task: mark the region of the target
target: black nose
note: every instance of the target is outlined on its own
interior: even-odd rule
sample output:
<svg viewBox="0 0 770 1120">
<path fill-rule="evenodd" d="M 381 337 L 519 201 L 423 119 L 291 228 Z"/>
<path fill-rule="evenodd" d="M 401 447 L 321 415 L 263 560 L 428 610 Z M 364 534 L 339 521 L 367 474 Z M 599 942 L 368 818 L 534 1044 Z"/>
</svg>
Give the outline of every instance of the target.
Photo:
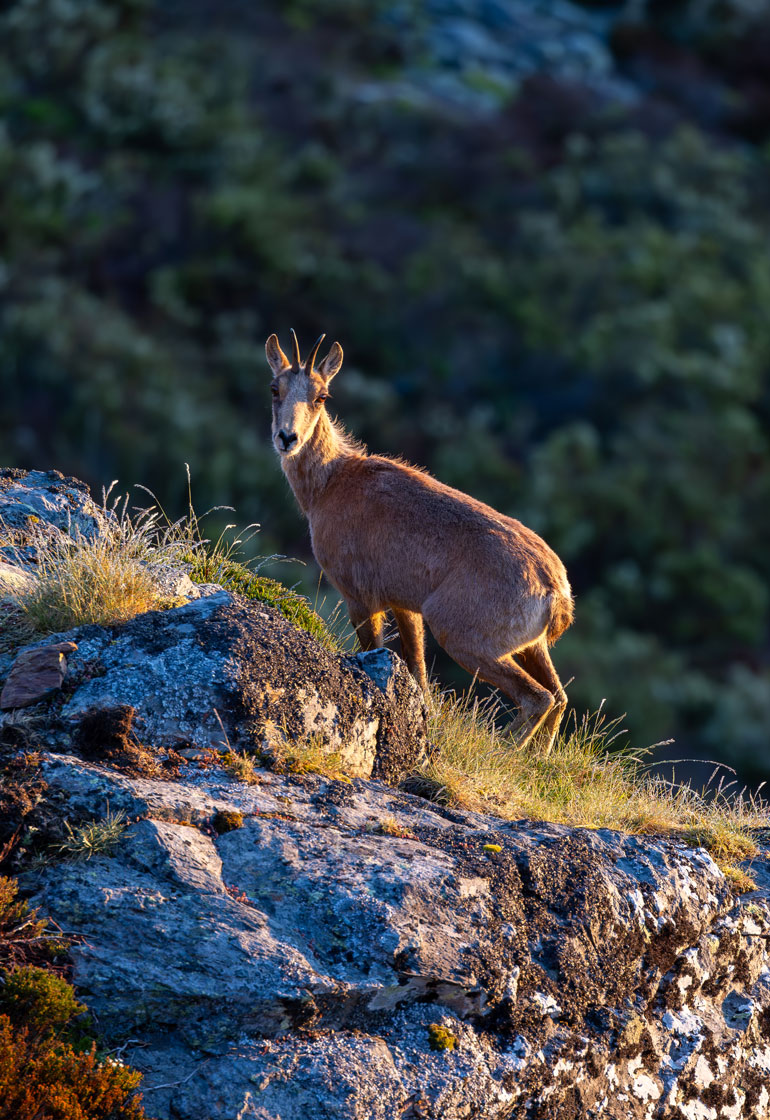
<svg viewBox="0 0 770 1120">
<path fill-rule="evenodd" d="M 278 437 L 283 442 L 284 450 L 288 450 L 291 445 L 297 441 L 298 437 L 296 433 L 289 434 L 282 428 L 278 433 Z"/>
</svg>

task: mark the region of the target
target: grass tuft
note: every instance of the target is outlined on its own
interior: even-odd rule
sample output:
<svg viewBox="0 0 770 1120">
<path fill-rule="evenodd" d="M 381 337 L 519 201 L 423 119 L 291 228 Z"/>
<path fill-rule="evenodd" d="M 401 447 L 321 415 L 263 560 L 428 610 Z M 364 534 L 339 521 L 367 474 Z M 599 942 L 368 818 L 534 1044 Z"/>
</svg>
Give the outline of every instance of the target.
<svg viewBox="0 0 770 1120">
<path fill-rule="evenodd" d="M 297 774 L 316 773 L 331 779 L 348 783 L 352 780 L 345 772 L 343 759 L 340 752 L 327 750 L 321 735 L 310 734 L 300 739 L 285 738 L 271 742 L 269 750 L 269 759 L 271 767 L 275 772 L 285 774 Z"/>
<path fill-rule="evenodd" d="M 159 577 L 160 571 L 181 565 L 187 546 L 174 526 L 164 525 L 159 510 L 149 509 L 129 513 L 127 496 L 110 500 L 114 484 L 103 494 L 102 511 L 106 528 L 90 537 L 73 527 L 68 534 L 51 532 L 49 526 L 35 522 L 28 527 L 28 543 L 34 547 L 37 560 L 35 578 L 10 595 L 36 633 L 55 633 L 86 624 L 107 625 L 124 622 L 148 610 L 175 604 L 166 600 Z M 7 536 L 0 525 L 0 538 Z"/>
<path fill-rule="evenodd" d="M 190 579 L 197 584 L 218 584 L 225 589 L 276 608 L 295 626 L 308 632 L 326 648 L 337 652 L 341 644 L 332 630 L 304 597 L 276 580 L 259 574 L 259 568 L 269 562 L 283 557 L 270 556 L 244 562 L 240 558 L 245 548 L 259 531 L 259 524 L 253 523 L 240 530 L 233 524 L 227 524 L 214 540 L 205 535 L 204 522 L 212 513 L 230 511 L 231 507 L 214 507 L 202 515 L 196 513 L 192 500 L 190 472 L 187 465 L 188 493 L 188 511 L 185 517 L 174 523 L 170 522 L 153 492 L 147 491 L 155 502 L 152 512 L 165 519 L 168 533 L 185 547 L 183 558 L 189 566 Z"/>
<path fill-rule="evenodd" d="M 257 766 L 253 757 L 246 752 L 240 752 L 230 749 L 222 756 L 221 761 L 226 773 L 234 780 L 249 784 L 260 784 L 261 779 L 257 772 Z"/>
<path fill-rule="evenodd" d="M 187 600 L 170 596 L 163 583 L 169 569 L 185 569 L 194 583 L 216 583 L 227 589 L 276 608 L 295 626 L 308 632 L 326 648 L 337 652 L 341 645 L 332 630 L 304 597 L 275 580 L 259 574 L 258 566 L 276 558 L 271 556 L 247 565 L 236 558 L 260 528 L 251 524 L 239 535 L 230 535 L 235 526 L 227 524 L 216 539 L 205 537 L 203 519 L 227 507 L 216 507 L 199 518 L 189 496 L 189 471 L 188 467 L 188 511 L 185 517 L 171 521 L 153 493 L 139 486 L 154 499 L 152 506 L 128 511 L 128 495 L 111 499 L 114 484 L 103 494 L 102 511 L 106 529 L 91 538 L 74 529 L 68 534 L 54 533 L 43 523 L 31 522 L 26 531 L 26 542 L 34 547 L 37 558 L 36 577 L 22 588 L 9 590 L 0 611 L 0 652 L 11 650 L 40 634 L 58 633 L 85 624 L 109 625 L 123 623 L 146 611 L 179 606 Z M 0 523 L 0 543 L 13 550 L 16 538 L 12 530 Z"/>
<path fill-rule="evenodd" d="M 108 810 L 104 818 L 89 822 L 74 829 L 65 821 L 65 828 L 68 835 L 64 842 L 59 845 L 59 853 L 74 860 L 88 860 L 93 856 L 99 854 L 110 854 L 117 845 L 126 826 L 126 813 L 120 809 L 116 814 Z"/>
<path fill-rule="evenodd" d="M 640 834 L 676 834 L 688 842 L 707 848 L 725 870 L 758 852 L 751 833 L 768 825 L 768 807 L 757 795 L 731 794 L 724 786 L 700 791 L 650 773 L 647 751 L 635 751 L 619 746 L 620 720 L 609 720 L 603 709 L 579 719 L 573 711 L 548 755 L 533 741 L 521 749 L 499 725 L 505 708 L 496 696 L 482 701 L 473 695 L 435 694 L 429 736 L 438 748 L 409 786 L 417 793 L 421 787 L 438 802 L 511 819 L 528 818 L 591 828 L 610 828 Z"/>
</svg>

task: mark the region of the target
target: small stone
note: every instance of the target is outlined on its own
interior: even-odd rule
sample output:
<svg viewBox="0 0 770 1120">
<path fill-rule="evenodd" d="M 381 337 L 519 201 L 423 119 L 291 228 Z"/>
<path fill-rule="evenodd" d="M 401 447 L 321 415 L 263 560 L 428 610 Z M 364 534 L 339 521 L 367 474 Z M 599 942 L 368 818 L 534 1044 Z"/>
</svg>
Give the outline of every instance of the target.
<svg viewBox="0 0 770 1120">
<path fill-rule="evenodd" d="M 33 576 L 23 568 L 17 565 L 0 561 L 0 597 L 8 596 L 13 597 L 20 592 L 24 592 L 33 581 Z"/>
<path fill-rule="evenodd" d="M 77 649 L 75 642 L 62 642 L 55 644 L 22 651 L 16 658 L 0 695 L 0 708 L 4 710 L 14 709 L 28 706 L 37 702 L 61 687 L 67 670 L 66 654 Z"/>
</svg>

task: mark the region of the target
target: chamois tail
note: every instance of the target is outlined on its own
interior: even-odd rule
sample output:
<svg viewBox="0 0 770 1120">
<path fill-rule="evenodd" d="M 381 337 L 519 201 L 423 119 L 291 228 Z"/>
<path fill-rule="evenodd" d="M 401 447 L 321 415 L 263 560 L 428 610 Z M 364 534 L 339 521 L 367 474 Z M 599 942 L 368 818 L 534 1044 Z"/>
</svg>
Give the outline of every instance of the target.
<svg viewBox="0 0 770 1120">
<path fill-rule="evenodd" d="M 549 645 L 554 644 L 573 622 L 574 616 L 574 603 L 572 597 L 558 592 L 553 592 L 551 602 L 551 616 L 546 633 L 547 640 Z"/>
</svg>

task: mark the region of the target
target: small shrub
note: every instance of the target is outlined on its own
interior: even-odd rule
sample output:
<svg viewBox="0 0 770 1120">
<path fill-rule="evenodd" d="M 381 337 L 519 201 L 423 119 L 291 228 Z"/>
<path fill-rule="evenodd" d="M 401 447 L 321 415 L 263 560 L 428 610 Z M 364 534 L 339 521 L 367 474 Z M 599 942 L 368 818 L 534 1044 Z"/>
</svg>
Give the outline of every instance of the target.
<svg viewBox="0 0 770 1120">
<path fill-rule="evenodd" d="M 47 922 L 43 919 L 38 919 L 36 910 L 31 910 L 26 902 L 18 899 L 18 884 L 9 878 L 0 875 L 0 966 L 24 962 L 45 954 L 45 946 L 55 944 L 60 945 L 60 939 L 51 940 L 45 937 Z"/>
<path fill-rule="evenodd" d="M 15 1027 L 7 1016 L 0 1014 L 0 1120 L 144 1120 L 145 1114 L 136 1092 L 142 1074 L 109 1060 L 98 1061 L 94 1043 L 88 1052 L 77 1052 L 72 1046 L 57 1041 L 53 1033 L 41 1037 L 25 1028 Z"/>
<path fill-rule="evenodd" d="M 17 897 L 17 883 L 0 877 L 0 963 L 11 966 L 0 971 L 0 1120 L 144 1120 L 144 1113 L 136 1089 L 142 1075 L 112 1060 L 98 1060 L 85 1009 L 69 983 L 49 968 L 17 963 L 31 954 L 43 958 L 40 946 L 51 947 L 46 935 L 47 923 Z"/>
<path fill-rule="evenodd" d="M 24 1027 L 32 1034 L 40 1034 L 50 1031 L 60 1032 L 71 1020 L 85 1011 L 85 1006 L 78 1002 L 70 984 L 50 971 L 34 966 L 25 966 L 6 973 L 4 985 L 0 988 L 0 1011 L 18 1027 Z"/>
</svg>

